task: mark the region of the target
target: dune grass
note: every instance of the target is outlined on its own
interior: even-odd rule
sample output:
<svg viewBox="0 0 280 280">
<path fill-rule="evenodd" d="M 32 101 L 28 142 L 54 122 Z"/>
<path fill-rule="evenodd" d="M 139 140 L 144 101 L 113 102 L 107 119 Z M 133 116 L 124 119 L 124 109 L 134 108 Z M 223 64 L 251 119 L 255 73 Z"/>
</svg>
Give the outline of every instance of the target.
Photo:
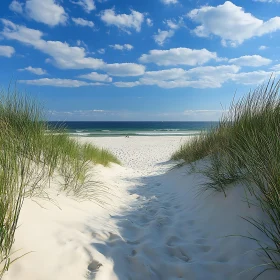
<svg viewBox="0 0 280 280">
<path fill-rule="evenodd" d="M 267 84 L 260 86 L 249 94 L 232 105 L 228 113 L 222 117 L 218 126 L 214 128 L 208 133 L 203 133 L 199 136 L 188 143 L 183 145 L 177 152 L 173 154 L 172 159 L 177 160 L 182 159 L 186 163 L 192 163 L 206 157 L 208 164 L 205 169 L 198 171 L 205 175 L 208 181 L 202 188 L 222 192 L 226 195 L 227 189 L 233 186 L 233 183 L 241 182 L 245 183 L 246 190 L 255 196 L 260 206 L 268 218 L 264 221 L 253 219 L 246 219 L 267 237 L 268 243 L 265 244 L 251 236 L 249 238 L 254 239 L 259 245 L 267 260 L 263 265 L 264 269 L 262 273 L 271 269 L 275 269 L 280 270 L 280 100 L 279 93 L 280 81 L 270 80 Z"/>
<path fill-rule="evenodd" d="M 91 170 L 94 164 L 101 164 L 107 167 L 111 162 L 120 164 L 118 159 L 108 151 L 86 144 L 81 144 L 67 135 L 62 127 L 50 127 L 44 121 L 43 110 L 36 102 L 25 95 L 22 95 L 15 90 L 14 92 L 1 92 L 0 105 L 0 222 L 0 279 L 12 262 L 10 254 L 13 243 L 18 220 L 25 197 L 40 197 L 47 198 L 46 189 L 54 175 L 58 174 L 61 179 L 60 184 L 60 190 L 79 199 L 94 199 L 98 200 L 100 195 L 104 195 L 102 185 L 93 178 Z"/>
</svg>

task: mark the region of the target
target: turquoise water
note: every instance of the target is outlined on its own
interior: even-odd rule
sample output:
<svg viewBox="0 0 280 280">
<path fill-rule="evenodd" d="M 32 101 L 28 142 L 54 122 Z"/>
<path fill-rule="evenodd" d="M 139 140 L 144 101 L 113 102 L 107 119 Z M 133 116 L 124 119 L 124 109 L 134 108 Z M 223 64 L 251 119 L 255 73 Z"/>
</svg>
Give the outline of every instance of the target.
<svg viewBox="0 0 280 280">
<path fill-rule="evenodd" d="M 203 130 L 207 130 L 216 125 L 217 125 L 217 122 L 88 122 L 90 121 L 84 122 L 79 121 L 75 122 L 49 122 L 50 125 L 63 125 L 68 133 L 72 135 L 77 135 L 85 137 L 90 137 L 94 136 L 98 137 L 111 136 L 127 136 L 125 135 L 134 136 L 183 136 L 194 135 L 198 134 Z"/>
</svg>

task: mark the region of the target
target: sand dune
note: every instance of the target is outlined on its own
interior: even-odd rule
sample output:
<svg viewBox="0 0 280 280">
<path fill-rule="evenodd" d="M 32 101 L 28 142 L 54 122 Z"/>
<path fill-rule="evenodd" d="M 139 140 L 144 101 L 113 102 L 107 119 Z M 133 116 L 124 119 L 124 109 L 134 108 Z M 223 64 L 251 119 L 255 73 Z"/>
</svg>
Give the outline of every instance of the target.
<svg viewBox="0 0 280 280">
<path fill-rule="evenodd" d="M 122 161 L 123 166 L 114 165 L 110 168 L 96 167 L 94 171 L 107 188 L 107 195 L 102 197 L 102 204 L 94 202 L 79 202 L 63 195 L 57 196 L 54 190 L 50 191 L 60 208 L 49 202 L 39 200 L 35 201 L 26 199 L 20 218 L 14 250 L 21 249 L 15 256 L 30 251 L 34 251 L 13 264 L 3 279 L 40 280 L 98 279 L 100 280 L 129 279 L 133 280 L 162 279 L 215 280 L 221 279 L 252 279 L 262 268 L 249 269 L 262 263 L 262 258 L 255 253 L 258 245 L 253 241 L 240 237 L 224 237 L 231 234 L 244 235 L 252 234 L 264 238 L 247 222 L 240 217 L 262 217 L 261 209 L 249 205 L 244 201 L 244 192 L 242 186 L 235 186 L 229 191 L 227 199 L 223 194 L 198 194 L 204 179 L 201 175 L 189 174 L 189 167 L 170 170 L 174 165 L 169 159 L 171 155 L 187 137 L 147 137 L 107 138 L 81 138 L 80 141 L 93 143 L 110 149 Z M 275 279 L 278 273 L 263 274 L 259 279 Z"/>
</svg>

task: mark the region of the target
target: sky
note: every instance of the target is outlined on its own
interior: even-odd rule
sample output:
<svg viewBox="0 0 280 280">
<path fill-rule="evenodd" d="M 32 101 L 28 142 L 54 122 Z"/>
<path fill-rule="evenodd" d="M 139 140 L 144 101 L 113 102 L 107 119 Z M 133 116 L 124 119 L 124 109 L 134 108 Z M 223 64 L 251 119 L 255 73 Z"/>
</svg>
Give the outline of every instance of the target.
<svg viewBox="0 0 280 280">
<path fill-rule="evenodd" d="M 51 0 L 0 0 L 0 85 L 3 90 L 16 83 L 17 90 L 25 92 L 36 99 L 44 108 L 47 120 L 132 121 L 216 121 L 227 110 L 233 98 L 238 99 L 268 79 L 272 73 L 276 76 L 280 73 L 280 0 L 239 0 L 233 1 L 203 0 Z"/>
</svg>

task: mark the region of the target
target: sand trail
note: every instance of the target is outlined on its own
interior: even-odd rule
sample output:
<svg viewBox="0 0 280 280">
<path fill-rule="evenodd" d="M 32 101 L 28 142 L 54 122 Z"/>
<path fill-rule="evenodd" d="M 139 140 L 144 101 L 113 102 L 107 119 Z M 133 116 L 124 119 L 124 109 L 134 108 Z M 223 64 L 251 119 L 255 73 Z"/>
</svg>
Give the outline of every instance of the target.
<svg viewBox="0 0 280 280">
<path fill-rule="evenodd" d="M 129 150 L 124 148 L 121 144 L 115 143 L 116 147 L 112 149 L 124 163 L 125 167 L 133 170 L 134 177 L 125 179 L 133 183 L 128 191 L 131 196 L 135 198 L 129 208 L 119 215 L 111 216 L 118 226 L 119 234 L 110 233 L 106 239 L 96 240 L 93 246 L 103 255 L 113 260 L 113 268 L 116 279 L 214 279 L 251 279 L 261 270 L 257 268 L 248 272 L 244 272 L 261 262 L 255 251 L 251 250 L 257 248 L 255 243 L 240 237 L 230 238 L 225 236 L 232 234 L 247 234 L 256 230 L 239 217 L 246 215 L 258 215 L 257 209 L 250 208 L 242 201 L 243 189 L 239 186 L 232 190 L 227 200 L 222 194 L 216 194 L 212 196 L 204 195 L 197 195 L 199 186 L 204 179 L 199 175 L 191 175 L 187 167 L 171 170 L 175 163 L 169 161 L 171 153 L 178 147 L 178 139 L 166 138 L 167 143 L 162 147 L 159 142 L 150 142 L 148 138 L 142 140 L 140 146 L 138 141 L 131 139 L 125 140 L 132 148 L 131 152 L 135 157 L 133 161 Z M 262 279 L 269 279 L 268 274 Z M 141 160 L 137 160 L 137 154 Z M 102 279 L 102 269 L 100 275 Z"/>
<path fill-rule="evenodd" d="M 262 238 L 255 228 L 240 217 L 262 217 L 259 208 L 248 206 L 244 201 L 244 192 L 242 186 L 233 186 L 226 199 L 220 192 L 212 195 L 205 193 L 198 196 L 199 186 L 206 180 L 201 175 L 189 173 L 189 167 L 174 169 L 174 162 L 169 161 L 171 155 L 186 138 L 172 137 L 147 137 L 113 138 L 104 138 L 81 138 L 80 141 L 92 143 L 110 149 L 123 163 L 123 167 L 115 166 L 108 168 L 98 167 L 98 174 L 108 187 L 111 196 L 102 207 L 92 202 L 80 203 L 62 195 L 58 199 L 62 211 L 50 205 L 43 209 L 33 202 L 28 200 L 24 207 L 20 219 L 21 226 L 16 235 L 15 249 L 32 250 L 37 251 L 12 265 L 4 280 L 19 279 L 47 280 L 51 279 L 66 280 L 94 279 L 101 280 L 169 280 L 178 279 L 197 280 L 252 279 L 262 268 L 250 269 L 261 264 L 263 260 L 255 253 L 258 246 L 254 241 L 239 237 L 224 237 L 232 234 L 253 235 Z M 271 272 L 260 277 L 259 279 L 277 279 L 277 273 Z"/>
</svg>

